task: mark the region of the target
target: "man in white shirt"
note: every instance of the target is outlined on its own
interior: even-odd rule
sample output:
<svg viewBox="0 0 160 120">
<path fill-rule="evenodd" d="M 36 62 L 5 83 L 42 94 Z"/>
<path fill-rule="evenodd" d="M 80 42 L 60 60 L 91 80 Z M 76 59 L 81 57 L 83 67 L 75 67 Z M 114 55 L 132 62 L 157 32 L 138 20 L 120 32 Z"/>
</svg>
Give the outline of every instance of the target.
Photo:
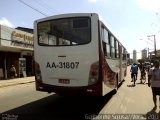
<svg viewBox="0 0 160 120">
<path fill-rule="evenodd" d="M 159 61 L 156 60 L 154 63 L 154 68 L 152 68 L 149 70 L 148 77 L 148 86 L 150 87 L 151 85 L 153 98 L 154 105 L 153 110 L 155 111 L 157 108 L 157 103 L 156 105 L 157 102 L 156 95 L 159 95 L 159 102 L 160 100 L 160 67 L 159 69 L 160 64 Z"/>
</svg>

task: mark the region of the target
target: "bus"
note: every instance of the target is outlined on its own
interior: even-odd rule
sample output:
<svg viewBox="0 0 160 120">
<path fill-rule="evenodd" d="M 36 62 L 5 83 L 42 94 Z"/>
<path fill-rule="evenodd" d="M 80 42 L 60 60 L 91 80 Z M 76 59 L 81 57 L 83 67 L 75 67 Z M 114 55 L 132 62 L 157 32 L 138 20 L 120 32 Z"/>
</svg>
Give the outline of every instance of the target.
<svg viewBox="0 0 160 120">
<path fill-rule="evenodd" d="M 123 81 L 126 75 L 127 65 L 126 53 L 127 53 L 126 49 L 102 21 L 97 13 L 70 13 L 66 14 L 62 14 L 48 17 L 37 20 L 34 23 L 34 48 L 35 70 L 35 82 L 37 91 L 42 91 L 50 93 L 53 92 L 58 94 L 77 95 L 81 94 L 95 96 L 103 96 L 112 91 L 118 89 L 118 85 Z"/>
</svg>

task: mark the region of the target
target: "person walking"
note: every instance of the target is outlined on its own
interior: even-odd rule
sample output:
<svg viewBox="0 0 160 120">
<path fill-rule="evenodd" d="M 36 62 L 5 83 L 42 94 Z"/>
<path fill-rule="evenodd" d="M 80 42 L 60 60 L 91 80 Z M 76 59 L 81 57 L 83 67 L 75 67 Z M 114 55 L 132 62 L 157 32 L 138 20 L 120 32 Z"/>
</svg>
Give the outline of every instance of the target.
<svg viewBox="0 0 160 120">
<path fill-rule="evenodd" d="M 139 69 L 140 67 L 140 75 L 141 73 L 140 78 L 140 83 L 142 83 L 142 80 L 146 74 L 145 69 L 144 63 L 141 62 L 140 65 Z"/>
<path fill-rule="evenodd" d="M 159 61 L 155 60 L 157 61 L 154 61 L 154 67 L 149 70 L 148 77 L 148 86 L 150 87 L 151 85 L 153 100 L 154 106 L 152 110 L 155 111 L 157 108 L 157 98 L 156 97 L 158 94 L 159 98 L 159 104 L 160 104 L 160 67 L 159 69 L 160 64 Z M 160 105 L 159 105 L 159 109 L 160 109 Z"/>
</svg>

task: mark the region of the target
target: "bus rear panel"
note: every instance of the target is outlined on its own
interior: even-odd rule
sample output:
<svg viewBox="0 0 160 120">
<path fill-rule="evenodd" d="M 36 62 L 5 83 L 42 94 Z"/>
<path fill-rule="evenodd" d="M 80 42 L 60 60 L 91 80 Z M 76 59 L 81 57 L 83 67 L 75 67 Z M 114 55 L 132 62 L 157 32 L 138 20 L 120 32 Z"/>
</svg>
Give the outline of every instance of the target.
<svg viewBox="0 0 160 120">
<path fill-rule="evenodd" d="M 118 86 L 122 80 L 126 75 L 126 68 L 127 64 L 126 57 L 126 50 L 123 46 L 118 40 L 104 24 L 99 18 L 96 13 L 72 13 L 70 14 L 65 14 L 48 17 L 35 21 L 34 26 L 34 39 L 35 72 L 36 86 L 36 90 L 40 91 L 53 92 L 63 94 L 84 94 L 96 96 L 103 96 L 113 90 L 118 88 Z"/>
<path fill-rule="evenodd" d="M 58 93 L 75 94 L 88 93 L 90 94 L 101 95 L 101 82 L 97 80 L 99 80 L 99 49 L 98 44 L 99 46 L 98 39 L 98 16 L 95 14 L 80 14 L 77 16 L 55 16 L 51 19 L 49 18 L 43 21 L 43 20 L 36 21 L 35 24 L 36 30 L 37 28 L 35 39 L 35 62 L 36 84 L 36 89 L 40 91 L 54 92 Z"/>
</svg>

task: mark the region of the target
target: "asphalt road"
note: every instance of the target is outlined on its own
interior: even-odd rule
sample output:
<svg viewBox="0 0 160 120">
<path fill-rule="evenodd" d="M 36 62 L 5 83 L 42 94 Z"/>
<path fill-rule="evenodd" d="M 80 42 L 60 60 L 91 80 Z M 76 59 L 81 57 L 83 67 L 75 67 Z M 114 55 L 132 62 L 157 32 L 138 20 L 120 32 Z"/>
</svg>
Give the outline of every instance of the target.
<svg viewBox="0 0 160 120">
<path fill-rule="evenodd" d="M 10 119 L 19 120 L 76 120 L 87 120 L 96 119 L 100 120 L 107 119 L 125 119 L 124 116 L 122 115 L 126 115 L 125 117 L 133 117 L 129 119 L 134 119 L 145 119 L 152 120 L 152 118 L 157 120 L 160 118 L 158 112 L 159 112 L 159 108 L 154 112 L 149 111 L 153 108 L 151 89 L 145 84 L 139 84 L 139 80 L 136 81 L 136 87 L 128 87 L 127 85 L 131 84 L 130 73 L 128 70 L 128 75 L 123 83 L 119 88 L 116 94 L 113 91 L 102 98 L 81 96 L 69 96 L 67 97 L 56 94 L 51 94 L 40 92 L 35 91 L 35 87 L 34 83 L 23 84 L 19 85 L 0 88 L 0 111 L 2 120 Z M 119 114 L 121 116 L 115 116 Z"/>
<path fill-rule="evenodd" d="M 83 120 L 88 119 L 87 116 L 90 115 L 94 114 L 98 114 L 100 111 L 104 106 L 111 98 L 114 93 L 114 92 L 109 94 L 105 96 L 105 100 L 100 98 L 81 96 L 72 97 L 72 96 L 68 97 L 62 96 L 55 94 L 50 94 L 38 92 L 36 92 L 34 87 L 34 83 L 28 83 L 30 84 L 25 84 L 21 85 L 6 87 L 2 89 L 0 89 L 0 104 L 1 102 L 0 107 L 1 117 L 3 118 L 7 117 L 11 117 L 15 118 L 18 117 L 18 119 L 27 120 L 33 120 L 37 119 L 38 120 L 42 119 L 45 120 L 49 119 L 50 120 L 52 117 L 52 120 Z"/>
</svg>

